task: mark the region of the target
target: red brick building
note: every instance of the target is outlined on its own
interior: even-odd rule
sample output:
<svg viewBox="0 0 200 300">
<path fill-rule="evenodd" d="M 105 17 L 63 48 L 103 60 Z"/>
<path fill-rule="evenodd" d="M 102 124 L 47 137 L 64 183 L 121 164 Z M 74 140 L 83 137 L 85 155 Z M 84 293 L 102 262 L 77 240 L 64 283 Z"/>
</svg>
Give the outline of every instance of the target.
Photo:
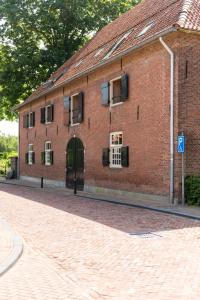
<svg viewBox="0 0 200 300">
<path fill-rule="evenodd" d="M 71 188 L 76 177 L 79 188 L 87 190 L 111 189 L 158 194 L 174 197 L 179 195 L 181 178 L 181 157 L 176 151 L 178 133 L 184 132 L 187 138 L 185 161 L 186 174 L 195 174 L 200 172 L 200 59 L 200 2 L 196 0 L 144 0 L 138 5 L 101 30 L 79 51 L 60 68 L 23 103 L 19 105 L 20 131 L 20 177 L 33 180 L 43 177 L 51 184 L 58 184 Z"/>
</svg>

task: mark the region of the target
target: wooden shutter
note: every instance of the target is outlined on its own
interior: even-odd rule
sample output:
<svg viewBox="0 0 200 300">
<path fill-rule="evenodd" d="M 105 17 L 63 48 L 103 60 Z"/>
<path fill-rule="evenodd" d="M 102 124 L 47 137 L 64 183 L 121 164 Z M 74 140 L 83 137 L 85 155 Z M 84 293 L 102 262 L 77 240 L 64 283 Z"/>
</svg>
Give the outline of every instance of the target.
<svg viewBox="0 0 200 300">
<path fill-rule="evenodd" d="M 45 152 L 41 152 L 41 162 L 43 166 L 45 163 Z"/>
<path fill-rule="evenodd" d="M 78 123 L 79 123 L 83 122 L 84 114 L 84 94 L 82 91 L 80 94 L 79 92 L 78 101 Z"/>
<path fill-rule="evenodd" d="M 26 128 L 29 128 L 30 123 L 29 119 L 30 121 L 30 114 L 27 114 L 26 119 Z"/>
<path fill-rule="evenodd" d="M 28 164 L 28 157 L 29 153 L 27 153 L 29 152 L 25 153 L 25 163 Z"/>
<path fill-rule="evenodd" d="M 102 162 L 103 166 L 109 166 L 110 162 L 109 156 L 110 150 L 109 148 L 105 148 L 103 149 L 102 158 Z"/>
<path fill-rule="evenodd" d="M 121 101 L 126 101 L 128 98 L 129 82 L 129 80 L 127 79 L 129 79 L 127 74 L 126 74 L 122 76 L 121 79 Z"/>
<path fill-rule="evenodd" d="M 36 126 L 35 125 L 35 112 L 33 112 L 32 115 L 32 127 Z"/>
<path fill-rule="evenodd" d="M 23 118 L 23 128 L 27 128 L 27 115 L 24 115 Z"/>
<path fill-rule="evenodd" d="M 71 98 L 68 96 L 64 96 L 63 100 L 64 104 L 64 124 L 68 126 L 69 126 L 71 122 L 70 123 L 71 119 L 70 121 L 71 115 L 70 116 L 71 110 Z"/>
<path fill-rule="evenodd" d="M 50 112 L 49 121 L 52 122 L 54 121 L 54 105 L 51 105 L 50 110 Z"/>
<path fill-rule="evenodd" d="M 121 149 L 121 163 L 122 167 L 128 167 L 129 165 L 129 147 L 127 146 L 123 147 Z"/>
<path fill-rule="evenodd" d="M 35 152 L 32 152 L 32 163 L 35 164 Z"/>
<path fill-rule="evenodd" d="M 107 106 L 109 105 L 110 99 L 110 86 L 109 82 L 106 82 L 102 84 L 101 87 L 101 101 L 102 105 Z"/>
<path fill-rule="evenodd" d="M 51 165 L 53 165 L 54 159 L 54 152 L 52 150 L 50 153 L 50 159 Z"/>
<path fill-rule="evenodd" d="M 41 121 L 39 121 L 43 124 L 45 124 L 45 107 L 44 107 L 40 109 L 41 115 Z"/>
</svg>

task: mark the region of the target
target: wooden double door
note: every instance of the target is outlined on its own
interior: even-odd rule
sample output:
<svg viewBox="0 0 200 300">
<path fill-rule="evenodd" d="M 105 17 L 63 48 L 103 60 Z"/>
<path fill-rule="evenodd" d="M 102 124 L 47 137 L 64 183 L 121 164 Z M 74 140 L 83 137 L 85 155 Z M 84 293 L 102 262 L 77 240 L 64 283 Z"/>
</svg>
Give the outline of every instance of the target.
<svg viewBox="0 0 200 300">
<path fill-rule="evenodd" d="M 82 142 L 79 138 L 75 137 L 69 141 L 69 142 L 67 146 L 66 161 L 66 187 L 72 189 L 74 189 L 75 182 L 76 184 L 77 190 L 83 190 L 84 188 L 84 147 Z"/>
</svg>

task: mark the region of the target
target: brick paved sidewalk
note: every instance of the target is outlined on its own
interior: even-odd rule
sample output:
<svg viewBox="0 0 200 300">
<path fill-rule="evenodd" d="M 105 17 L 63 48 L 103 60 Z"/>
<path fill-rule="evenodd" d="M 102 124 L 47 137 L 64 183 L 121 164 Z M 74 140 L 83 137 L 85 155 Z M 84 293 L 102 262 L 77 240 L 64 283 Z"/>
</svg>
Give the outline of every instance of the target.
<svg viewBox="0 0 200 300">
<path fill-rule="evenodd" d="M 80 192 L 79 190 L 78 195 L 80 196 L 97 199 L 104 201 L 109 201 L 119 203 L 124 203 L 137 206 L 150 207 L 148 208 L 156 209 L 179 214 L 184 214 L 190 216 L 196 217 L 200 219 L 200 207 L 188 206 L 187 204 L 184 206 L 180 205 L 174 205 L 170 204 L 168 200 L 164 197 L 160 196 L 148 195 L 144 194 L 134 193 L 134 195 L 127 193 L 123 193 L 123 191 L 121 195 L 110 192 L 106 194 L 98 193 Z M 27 186 L 37 188 L 41 188 L 39 183 L 23 180 L 6 180 L 0 177 L 0 182 L 22 186 Z M 45 184 L 45 179 L 44 181 L 44 190 L 52 192 L 53 191 L 61 195 L 73 195 L 73 191 L 65 188 L 57 187 L 53 187 Z"/>
<path fill-rule="evenodd" d="M 1 300 L 20 299 L 62 299 L 63 296 L 60 290 L 62 283 L 65 296 L 63 299 L 84 300 L 88 298 L 96 300 L 199 300 L 200 288 L 200 222 L 193 220 L 158 213 L 137 208 L 133 208 L 66 195 L 61 195 L 53 191 L 51 193 L 40 190 L 7 185 L 1 185 L 0 190 L 0 212 L 12 225 L 15 229 L 25 240 L 29 247 L 33 249 L 33 253 L 28 251 L 28 256 L 23 256 L 14 268 L 5 275 L 0 283 L 4 288 L 4 293 L 8 290 L 12 290 L 12 282 L 16 282 L 17 289 L 21 293 L 18 299 L 12 293 L 10 298 L 0 297 Z M 55 294 L 44 292 L 42 286 L 48 286 L 47 291 L 53 291 L 46 282 L 51 286 L 56 285 Z M 151 232 L 151 234 L 141 235 L 142 232 Z M 31 279 L 33 275 L 33 284 Z M 38 286 L 38 294 L 36 292 Z"/>
</svg>

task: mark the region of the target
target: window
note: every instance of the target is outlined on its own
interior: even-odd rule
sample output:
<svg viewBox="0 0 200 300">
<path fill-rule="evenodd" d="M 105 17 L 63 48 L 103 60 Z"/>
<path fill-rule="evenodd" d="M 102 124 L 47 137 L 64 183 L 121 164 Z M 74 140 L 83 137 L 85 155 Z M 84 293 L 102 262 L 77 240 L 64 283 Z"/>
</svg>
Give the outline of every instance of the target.
<svg viewBox="0 0 200 300">
<path fill-rule="evenodd" d="M 71 125 L 74 125 L 79 124 L 78 116 L 79 110 L 79 94 L 75 94 L 77 95 L 73 95 L 71 98 Z"/>
<path fill-rule="evenodd" d="M 110 103 L 112 107 L 114 105 L 122 102 L 121 97 L 121 77 L 116 79 L 115 79 L 110 82 Z"/>
<path fill-rule="evenodd" d="M 121 132 L 115 132 L 110 134 L 110 167 L 116 168 L 120 168 L 122 167 L 121 160 L 121 149 L 123 145 L 123 133 Z"/>
<path fill-rule="evenodd" d="M 125 74 L 122 76 L 114 79 L 109 82 L 104 82 L 101 87 L 101 97 L 102 105 L 109 106 L 107 105 L 113 106 L 123 102 L 127 100 L 128 99 L 129 85 L 128 78 L 129 78 L 127 74 Z"/>
<path fill-rule="evenodd" d="M 43 124 L 47 124 L 53 122 L 54 118 L 54 105 L 50 105 L 43 107 L 39 110 L 41 110 L 41 123 Z"/>
<path fill-rule="evenodd" d="M 142 36 L 143 35 L 155 25 L 156 24 L 152 21 L 153 22 L 148 23 L 143 29 L 137 36 L 138 37 Z"/>
<path fill-rule="evenodd" d="M 127 32 L 113 45 L 112 46 L 104 57 L 103 59 L 107 59 L 112 55 L 114 51 L 118 49 L 119 47 L 124 41 L 131 33 L 133 30 L 131 30 Z"/>
<path fill-rule="evenodd" d="M 33 150 L 33 144 L 29 144 L 28 146 L 28 150 L 26 162 L 30 165 L 34 164 L 35 162 L 35 154 Z"/>
<path fill-rule="evenodd" d="M 69 96 L 64 96 L 63 99 L 64 108 L 65 116 L 65 124 L 69 126 L 70 125 L 72 126 L 80 124 L 84 119 L 84 93 L 82 92 Z"/>
<path fill-rule="evenodd" d="M 35 125 L 35 112 L 31 112 L 23 116 L 23 127 L 26 128 L 33 128 Z"/>
<path fill-rule="evenodd" d="M 50 143 L 49 141 L 45 143 L 45 165 L 46 165 L 48 166 L 52 164 L 51 155 L 51 151 L 52 153 L 51 148 L 51 141 Z"/>
</svg>

